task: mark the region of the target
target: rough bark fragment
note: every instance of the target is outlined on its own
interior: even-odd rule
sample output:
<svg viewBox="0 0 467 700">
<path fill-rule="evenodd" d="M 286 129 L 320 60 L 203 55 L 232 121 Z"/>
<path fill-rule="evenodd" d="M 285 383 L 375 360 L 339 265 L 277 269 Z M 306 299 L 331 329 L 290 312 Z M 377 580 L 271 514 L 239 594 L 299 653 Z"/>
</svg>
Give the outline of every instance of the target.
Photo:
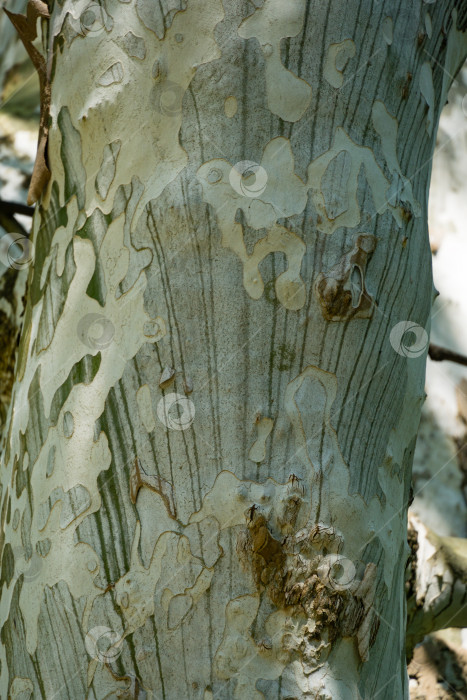
<svg viewBox="0 0 467 700">
<path fill-rule="evenodd" d="M 373 313 L 375 304 L 373 299 L 366 289 L 365 278 L 367 263 L 376 246 L 375 236 L 362 234 L 357 237 L 354 248 L 348 253 L 330 270 L 325 273 L 321 273 L 316 280 L 315 287 L 325 318 L 330 321 L 342 321 L 352 318 L 370 318 Z M 356 271 L 357 280 L 353 277 Z"/>
<path fill-rule="evenodd" d="M 410 659 L 415 646 L 428 634 L 446 627 L 467 627 L 467 610 L 465 604 L 467 592 L 467 543 L 465 539 L 449 537 L 439 537 L 412 514 L 409 519 L 409 541 L 411 552 L 406 572 L 406 588 L 408 604 L 407 641 L 407 655 Z"/>
</svg>

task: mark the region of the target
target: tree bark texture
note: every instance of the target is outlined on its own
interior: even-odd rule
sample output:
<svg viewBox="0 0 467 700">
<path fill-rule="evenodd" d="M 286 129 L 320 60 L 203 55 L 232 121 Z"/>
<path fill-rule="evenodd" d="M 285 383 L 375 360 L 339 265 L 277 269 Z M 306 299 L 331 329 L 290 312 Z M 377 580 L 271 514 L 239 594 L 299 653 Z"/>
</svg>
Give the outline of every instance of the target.
<svg viewBox="0 0 467 700">
<path fill-rule="evenodd" d="M 438 118 L 467 47 L 467 2 L 402 1 L 180 0 L 101 2 L 58 0 L 50 7 L 48 71 L 51 85 L 50 127 L 46 155 L 51 176 L 34 219 L 34 259 L 2 465 L 1 696 L 15 698 L 139 698 L 211 700 L 406 698 L 404 569 L 408 555 L 406 515 L 412 457 L 424 391 L 424 376 L 433 290 L 427 226 L 427 197 Z"/>
<path fill-rule="evenodd" d="M 408 608 L 408 620 L 406 640 L 408 659 L 412 656 L 415 645 L 421 642 L 427 634 L 450 627 L 467 628 L 467 542 L 466 538 L 440 537 L 428 528 L 414 515 L 409 515 L 409 542 L 411 549 L 411 554 L 406 572 L 406 588 Z"/>
</svg>

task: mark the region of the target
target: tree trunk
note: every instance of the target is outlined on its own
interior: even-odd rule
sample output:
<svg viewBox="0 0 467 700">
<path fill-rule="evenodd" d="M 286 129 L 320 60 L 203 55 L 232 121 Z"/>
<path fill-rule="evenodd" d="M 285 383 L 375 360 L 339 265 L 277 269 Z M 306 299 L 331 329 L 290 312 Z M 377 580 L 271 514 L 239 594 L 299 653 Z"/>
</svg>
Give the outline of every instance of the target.
<svg viewBox="0 0 467 700">
<path fill-rule="evenodd" d="M 48 71 L 51 83 L 50 129 L 46 154 L 51 177 L 34 218 L 34 258 L 2 467 L 1 697 L 24 698 L 286 699 L 407 698 L 404 575 L 411 462 L 424 392 L 424 376 L 433 288 L 427 230 L 427 195 L 438 119 L 450 84 L 467 50 L 467 2 L 451 0 L 442 3 L 272 0 L 254 4 L 235 0 L 174 0 L 94 3 L 64 0 L 50 7 Z"/>
<path fill-rule="evenodd" d="M 411 548 L 410 564 L 407 568 L 407 576 L 406 587 L 408 607 L 408 621 L 406 638 L 408 659 L 412 656 L 415 645 L 421 642 L 427 634 L 449 627 L 467 627 L 467 538 L 440 537 L 423 525 L 412 513 L 409 518 L 409 541 Z"/>
</svg>

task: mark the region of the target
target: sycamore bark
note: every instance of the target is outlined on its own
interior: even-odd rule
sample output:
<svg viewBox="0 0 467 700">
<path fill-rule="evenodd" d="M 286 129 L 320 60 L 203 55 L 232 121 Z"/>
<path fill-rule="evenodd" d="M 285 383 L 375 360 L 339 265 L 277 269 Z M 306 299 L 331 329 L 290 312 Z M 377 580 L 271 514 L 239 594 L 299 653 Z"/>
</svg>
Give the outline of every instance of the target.
<svg viewBox="0 0 467 700">
<path fill-rule="evenodd" d="M 2 540 L 0 696 L 14 698 L 234 698 L 241 700 L 285 698 L 407 698 L 404 574 L 411 462 L 424 392 L 424 376 L 433 288 L 427 230 L 427 197 L 438 119 L 450 85 L 467 52 L 467 2 L 268 0 L 254 3 L 215 0 L 104 2 L 58 0 L 50 5 L 48 68 L 51 92 L 47 163 L 51 176 L 35 214 L 27 307 L 2 458 Z"/>
</svg>

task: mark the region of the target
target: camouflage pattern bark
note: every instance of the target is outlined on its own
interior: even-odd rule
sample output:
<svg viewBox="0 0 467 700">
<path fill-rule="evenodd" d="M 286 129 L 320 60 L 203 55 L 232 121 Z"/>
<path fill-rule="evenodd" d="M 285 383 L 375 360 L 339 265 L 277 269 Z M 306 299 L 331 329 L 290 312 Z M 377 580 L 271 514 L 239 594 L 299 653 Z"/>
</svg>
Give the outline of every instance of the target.
<svg viewBox="0 0 467 700">
<path fill-rule="evenodd" d="M 424 393 L 424 373 L 433 290 L 427 230 L 427 194 L 438 120 L 449 86 L 467 51 L 467 2 L 270 0 L 253 4 L 237 0 L 175 0 L 90 3 L 86 0 L 58 0 L 49 7 L 50 127 L 46 152 L 51 177 L 34 220 L 35 254 L 2 466 L 1 697 L 218 699 L 305 698 L 406 698 L 404 568 L 409 552 L 406 536 L 411 460 Z"/>
</svg>

